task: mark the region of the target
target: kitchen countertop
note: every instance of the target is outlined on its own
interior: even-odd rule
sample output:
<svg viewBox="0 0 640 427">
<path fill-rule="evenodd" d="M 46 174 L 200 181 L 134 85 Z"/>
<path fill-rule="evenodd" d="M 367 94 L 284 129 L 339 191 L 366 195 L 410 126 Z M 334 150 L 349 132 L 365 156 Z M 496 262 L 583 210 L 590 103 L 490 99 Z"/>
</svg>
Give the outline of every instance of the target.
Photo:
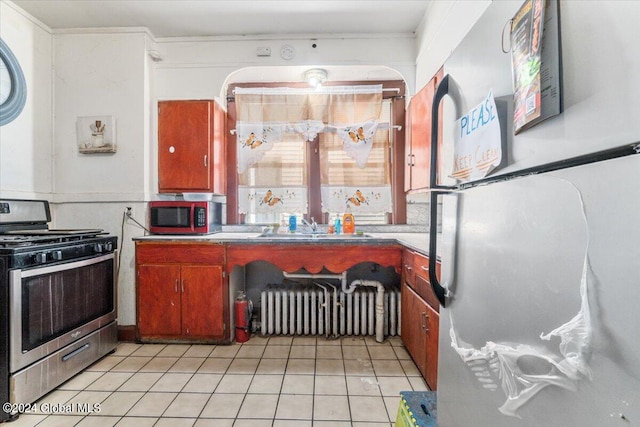
<svg viewBox="0 0 640 427">
<path fill-rule="evenodd" d="M 429 234 L 424 232 L 366 232 L 366 238 L 353 235 L 344 235 L 327 237 L 287 238 L 282 235 L 275 237 L 261 236 L 260 232 L 235 232 L 223 231 L 207 235 L 148 235 L 134 238 L 133 240 L 140 241 L 200 241 L 226 243 L 241 244 L 351 244 L 398 244 L 427 255 L 429 251 Z"/>
</svg>

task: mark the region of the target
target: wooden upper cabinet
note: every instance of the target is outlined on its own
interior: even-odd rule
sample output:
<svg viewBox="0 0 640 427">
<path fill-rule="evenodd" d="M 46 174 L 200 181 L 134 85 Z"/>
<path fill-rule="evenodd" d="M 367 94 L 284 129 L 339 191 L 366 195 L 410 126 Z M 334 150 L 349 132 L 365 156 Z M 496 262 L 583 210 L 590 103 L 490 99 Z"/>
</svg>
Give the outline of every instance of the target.
<svg viewBox="0 0 640 427">
<path fill-rule="evenodd" d="M 424 87 L 417 92 L 410 102 L 408 116 L 408 126 L 409 130 L 405 147 L 406 157 L 405 162 L 405 191 L 429 188 L 429 177 L 431 153 L 432 109 L 432 104 L 436 88 L 443 76 L 442 68 Z M 442 130 L 441 115 L 436 125 Z M 438 146 L 441 146 L 441 137 L 442 133 L 440 130 Z"/>
<path fill-rule="evenodd" d="M 182 100 L 178 101 L 159 101 L 158 106 L 158 185 L 160 193 L 205 192 L 220 194 L 226 194 L 225 140 L 226 114 L 222 106 L 212 100 Z"/>
</svg>

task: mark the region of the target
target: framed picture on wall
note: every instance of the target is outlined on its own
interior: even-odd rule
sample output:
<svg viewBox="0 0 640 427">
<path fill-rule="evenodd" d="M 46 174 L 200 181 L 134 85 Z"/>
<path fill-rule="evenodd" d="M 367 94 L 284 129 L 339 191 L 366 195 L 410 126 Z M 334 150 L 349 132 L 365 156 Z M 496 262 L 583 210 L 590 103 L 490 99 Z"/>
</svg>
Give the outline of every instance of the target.
<svg viewBox="0 0 640 427">
<path fill-rule="evenodd" d="M 77 118 L 77 141 L 79 152 L 83 154 L 102 153 L 116 153 L 115 128 L 115 121 L 113 116 L 87 116 Z"/>
</svg>

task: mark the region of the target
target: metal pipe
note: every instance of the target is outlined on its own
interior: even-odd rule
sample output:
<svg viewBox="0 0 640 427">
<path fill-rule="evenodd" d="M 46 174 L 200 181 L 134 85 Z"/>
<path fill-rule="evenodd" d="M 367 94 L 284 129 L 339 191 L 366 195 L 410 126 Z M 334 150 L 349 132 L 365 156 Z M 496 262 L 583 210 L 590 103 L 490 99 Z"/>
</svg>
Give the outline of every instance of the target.
<svg viewBox="0 0 640 427">
<path fill-rule="evenodd" d="M 377 288 L 376 301 L 376 311 L 375 309 L 376 317 L 376 342 L 384 342 L 384 295 L 385 289 L 381 282 L 370 280 L 353 280 L 350 285 L 350 292 L 353 292 L 357 286 L 364 286 L 375 287 Z"/>
<path fill-rule="evenodd" d="M 261 331 L 262 335 L 266 335 L 267 329 L 266 321 L 267 317 L 267 298 L 266 296 L 267 292 L 263 290 L 261 293 L 261 307 L 262 317 Z"/>
<path fill-rule="evenodd" d="M 291 279 L 337 279 L 341 281 L 343 292 L 347 286 L 347 270 L 339 274 L 329 274 L 331 273 L 323 274 L 299 273 L 291 273 L 283 272 L 283 277 Z"/>
<path fill-rule="evenodd" d="M 325 335 L 328 339 L 329 335 L 329 328 L 330 330 L 329 323 L 329 304 L 328 289 L 323 285 L 317 282 L 314 282 L 315 285 L 318 286 L 324 290 L 324 301 L 322 305 L 324 308 L 325 313 L 324 318 L 324 323 Z M 321 318 L 319 323 L 323 324 L 323 319 Z M 322 334 L 322 331 L 319 332 Z"/>
</svg>

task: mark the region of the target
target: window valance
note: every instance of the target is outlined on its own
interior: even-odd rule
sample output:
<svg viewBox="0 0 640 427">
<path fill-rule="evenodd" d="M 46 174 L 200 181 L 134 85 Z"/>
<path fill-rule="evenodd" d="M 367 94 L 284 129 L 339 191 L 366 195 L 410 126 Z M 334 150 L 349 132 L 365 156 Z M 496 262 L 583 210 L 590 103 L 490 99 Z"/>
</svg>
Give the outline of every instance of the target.
<svg viewBox="0 0 640 427">
<path fill-rule="evenodd" d="M 282 141 L 284 133 L 296 133 L 308 141 L 314 140 L 319 133 L 335 132 L 343 142 L 343 147 L 348 156 L 355 160 L 359 167 L 364 168 L 370 153 L 374 135 L 380 126 L 379 120 L 382 102 L 382 85 L 365 85 L 361 86 L 328 86 L 321 89 L 280 87 L 276 88 L 235 88 L 237 115 L 236 127 L 238 150 L 238 171 L 241 175 L 250 167 L 262 159 L 266 152 L 273 148 L 273 144 Z M 388 123 L 384 123 L 384 127 L 388 128 Z"/>
</svg>

